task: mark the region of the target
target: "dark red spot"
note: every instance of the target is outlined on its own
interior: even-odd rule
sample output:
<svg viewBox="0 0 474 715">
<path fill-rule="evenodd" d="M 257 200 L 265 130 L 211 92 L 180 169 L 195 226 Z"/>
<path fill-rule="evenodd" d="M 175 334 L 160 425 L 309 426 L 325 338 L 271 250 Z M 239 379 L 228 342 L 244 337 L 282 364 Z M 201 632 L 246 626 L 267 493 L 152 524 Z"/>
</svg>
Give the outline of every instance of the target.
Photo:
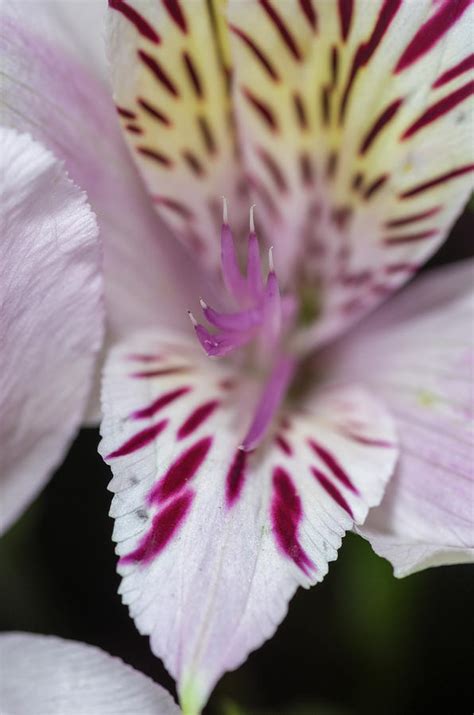
<svg viewBox="0 0 474 715">
<path fill-rule="evenodd" d="M 348 432 L 344 431 L 344 436 L 362 445 L 380 448 L 394 448 L 394 444 L 388 441 L 370 438 L 352 432 Z"/>
<path fill-rule="evenodd" d="M 306 17 L 307 20 L 313 31 L 317 31 L 317 15 L 315 10 L 313 4 L 312 0 L 299 0 L 300 7 Z"/>
<path fill-rule="evenodd" d="M 299 158 L 300 174 L 302 183 L 306 186 L 311 186 L 314 182 L 314 171 L 311 159 L 309 155 L 304 151 Z"/>
<path fill-rule="evenodd" d="M 159 121 L 162 125 L 170 126 L 171 122 L 167 116 L 163 112 L 152 105 L 147 101 L 141 98 L 138 98 L 137 102 L 150 116 Z"/>
<path fill-rule="evenodd" d="M 362 173 L 360 172 L 359 172 L 354 175 L 351 184 L 352 189 L 357 192 L 361 187 L 363 183 L 364 178 Z"/>
<path fill-rule="evenodd" d="M 142 62 L 149 68 L 155 77 L 166 90 L 172 95 L 178 98 L 179 94 L 179 91 L 174 83 L 156 59 L 142 50 L 138 50 L 137 54 Z"/>
<path fill-rule="evenodd" d="M 155 415 L 159 410 L 173 402 L 183 395 L 189 393 L 191 388 L 189 387 L 182 387 L 162 395 L 151 403 L 151 404 L 144 408 L 134 412 L 129 417 L 136 420 L 139 419 L 149 418 Z"/>
<path fill-rule="evenodd" d="M 286 455 L 290 456 L 294 453 L 293 452 L 292 448 L 287 439 L 283 436 L 279 434 L 275 437 L 275 442 Z"/>
<path fill-rule="evenodd" d="M 295 113 L 296 118 L 300 129 L 304 130 L 308 128 L 308 121 L 305 107 L 303 99 L 299 93 L 295 92 L 293 95 L 293 102 Z"/>
<path fill-rule="evenodd" d="M 188 490 L 178 496 L 154 516 L 149 532 L 144 536 L 135 550 L 120 559 L 120 563 L 124 564 L 131 563 L 142 563 L 146 564 L 153 560 L 165 548 L 182 524 L 188 512 L 194 497 L 194 491 Z"/>
<path fill-rule="evenodd" d="M 153 370 L 147 371 L 143 371 L 130 374 L 129 377 L 141 379 L 148 379 L 172 375 L 180 374 L 184 373 L 189 372 L 189 368 L 183 366 L 181 367 L 176 367 L 164 368 Z"/>
<path fill-rule="evenodd" d="M 106 456 L 106 460 L 128 455 L 148 445 L 164 430 L 169 420 L 165 419 L 164 420 L 141 431 L 130 438 L 117 449 Z"/>
<path fill-rule="evenodd" d="M 358 490 L 353 484 L 346 472 L 332 454 L 325 448 L 319 444 L 313 439 L 309 439 L 308 443 L 313 450 L 325 465 L 330 469 L 334 476 L 338 479 L 349 489 L 358 495 Z"/>
<path fill-rule="evenodd" d="M 130 21 L 141 35 L 157 45 L 161 42 L 161 38 L 150 24 L 136 10 L 123 0 L 109 0 L 109 7 L 123 14 L 126 19 Z"/>
<path fill-rule="evenodd" d="M 333 150 L 329 155 L 327 160 L 326 169 L 326 177 L 330 180 L 334 178 L 337 171 L 338 163 L 339 159 L 338 154 Z"/>
<path fill-rule="evenodd" d="M 457 64 L 446 71 L 437 79 L 433 85 L 433 88 L 437 88 L 451 81 L 457 77 L 473 68 L 474 68 L 474 53 L 473 53 L 461 61 Z"/>
<path fill-rule="evenodd" d="M 283 171 L 280 167 L 275 159 L 267 151 L 262 148 L 258 148 L 258 154 L 259 156 L 272 178 L 275 185 L 281 192 L 285 192 L 287 189 L 287 183 Z"/>
<path fill-rule="evenodd" d="M 203 165 L 193 152 L 189 151 L 190 150 L 186 150 L 182 152 L 182 156 L 188 166 L 195 175 L 199 177 L 203 176 L 205 172 Z"/>
<path fill-rule="evenodd" d="M 271 79 L 275 81 L 279 81 L 279 76 L 273 65 L 268 58 L 249 35 L 239 28 L 233 25 L 230 25 L 230 30 L 243 41 L 246 46 L 250 49 L 254 56 L 260 63 Z"/>
<path fill-rule="evenodd" d="M 394 118 L 403 102 L 403 99 L 398 99 L 393 102 L 381 113 L 367 133 L 359 149 L 359 154 L 364 155 L 368 150 L 385 126 Z"/>
<path fill-rule="evenodd" d="M 208 153 L 212 155 L 216 153 L 217 147 L 214 136 L 208 121 L 205 117 L 201 116 L 197 118 L 198 126 L 200 130 L 203 140 L 205 146 Z"/>
<path fill-rule="evenodd" d="M 254 95 L 251 91 L 244 87 L 243 86 L 242 92 L 249 103 L 272 131 L 278 131 L 278 124 L 275 116 L 272 110 L 267 103 L 265 103 Z"/>
<path fill-rule="evenodd" d="M 395 228 L 400 227 L 423 220 L 437 214 L 441 210 L 441 206 L 437 206 L 428 210 L 414 214 L 407 215 L 400 218 L 389 220 L 384 224 L 386 228 Z"/>
<path fill-rule="evenodd" d="M 354 518 L 353 513 L 351 508 L 346 500 L 334 484 L 319 470 L 314 467 L 311 467 L 312 473 L 319 483 L 332 499 L 348 513 L 352 519 Z"/>
<path fill-rule="evenodd" d="M 146 147 L 136 147 L 136 150 L 142 155 L 158 163 L 162 166 L 166 167 L 170 167 L 173 165 L 173 161 L 167 156 L 162 153 L 150 148 Z"/>
<path fill-rule="evenodd" d="M 153 202 L 158 205 L 160 205 L 170 210 L 179 215 L 183 218 L 188 220 L 193 217 L 193 213 L 191 209 L 187 206 L 176 200 L 166 197 L 155 195 L 153 198 Z"/>
<path fill-rule="evenodd" d="M 143 134 L 143 129 L 135 125 L 131 124 L 127 124 L 126 126 L 125 124 L 125 129 L 129 132 L 134 134 L 141 135 Z"/>
<path fill-rule="evenodd" d="M 347 40 L 349 33 L 351 24 L 353 9 L 353 0 L 338 0 L 338 8 L 340 24 L 341 32 L 341 36 L 344 42 Z"/>
<path fill-rule="evenodd" d="M 273 474 L 273 490 L 271 506 L 271 516 L 274 534 L 278 548 L 283 554 L 289 558 L 308 576 L 315 570 L 315 565 L 303 549 L 298 539 L 298 530 L 302 515 L 301 501 L 294 485 L 288 474 L 280 467 L 275 467 Z"/>
<path fill-rule="evenodd" d="M 439 185 L 445 183 L 474 170 L 474 164 L 470 164 L 458 168 L 444 174 L 438 176 L 426 182 L 417 185 L 411 188 L 399 195 L 399 199 L 406 199 L 415 196 Z"/>
<path fill-rule="evenodd" d="M 358 47 L 354 57 L 351 69 L 343 95 L 340 107 L 340 122 L 344 119 L 345 113 L 352 87 L 359 70 L 367 64 L 376 50 L 394 18 L 402 3 L 402 0 L 384 0 L 384 2 L 369 40 Z"/>
<path fill-rule="evenodd" d="M 183 55 L 182 55 L 185 67 L 192 87 L 197 97 L 202 98 L 204 95 L 203 88 L 200 76 L 198 71 L 191 56 L 187 52 L 183 52 Z"/>
<path fill-rule="evenodd" d="M 202 405 L 194 410 L 180 427 L 177 434 L 178 440 L 180 440 L 190 435 L 204 423 L 212 414 L 220 404 L 218 400 L 212 400 Z"/>
<path fill-rule="evenodd" d="M 181 8 L 178 0 L 162 0 L 163 4 L 167 10 L 169 14 L 178 27 L 185 33 L 187 33 L 187 25 L 186 20 Z"/>
<path fill-rule="evenodd" d="M 429 230 L 407 235 L 391 237 L 387 237 L 382 239 L 382 243 L 387 246 L 395 246 L 419 241 L 434 237 L 434 236 L 438 235 L 438 231 L 435 229 Z"/>
<path fill-rule="evenodd" d="M 474 81 L 472 81 L 447 95 L 427 109 L 403 134 L 401 138 L 403 140 L 407 139 L 423 128 L 449 112 L 468 97 L 474 93 Z"/>
<path fill-rule="evenodd" d="M 273 6 L 269 0 L 260 0 L 260 4 L 276 28 L 287 47 L 296 60 L 301 60 L 302 58 L 298 47 L 286 24 Z"/>
<path fill-rule="evenodd" d="M 129 110 L 116 105 L 116 108 L 117 112 L 121 117 L 132 120 L 136 119 L 136 114 L 133 112 Z"/>
<path fill-rule="evenodd" d="M 390 176 L 386 174 L 379 177 L 372 182 L 365 190 L 363 194 L 364 200 L 369 200 L 384 186 Z"/>
<path fill-rule="evenodd" d="M 397 73 L 401 72 L 419 59 L 430 50 L 461 16 L 470 4 L 471 0 L 445 0 L 436 13 L 425 23 L 420 28 L 402 54 L 393 72 Z"/>
<path fill-rule="evenodd" d="M 172 497 L 187 485 L 188 481 L 192 479 L 202 464 L 212 444 L 212 437 L 207 437 L 202 439 L 182 453 L 178 459 L 172 464 L 164 476 L 153 488 L 150 492 L 147 498 L 149 504 L 166 500 Z"/>
<path fill-rule="evenodd" d="M 233 505 L 240 495 L 245 480 L 247 457 L 248 453 L 243 450 L 238 449 L 235 454 L 234 459 L 227 474 L 226 481 L 226 503 L 229 508 Z"/>
</svg>

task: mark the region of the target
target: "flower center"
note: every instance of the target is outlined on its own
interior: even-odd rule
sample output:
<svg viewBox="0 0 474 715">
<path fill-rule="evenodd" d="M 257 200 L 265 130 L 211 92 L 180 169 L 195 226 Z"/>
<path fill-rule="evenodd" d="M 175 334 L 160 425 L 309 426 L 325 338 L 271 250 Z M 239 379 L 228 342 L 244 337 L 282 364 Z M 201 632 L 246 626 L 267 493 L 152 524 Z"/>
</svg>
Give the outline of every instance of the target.
<svg viewBox="0 0 474 715">
<path fill-rule="evenodd" d="M 257 365 L 271 366 L 270 373 L 255 409 L 254 417 L 241 448 L 247 451 L 255 448 L 264 437 L 275 413 L 281 404 L 294 372 L 296 360 L 284 352 L 284 340 L 295 320 L 297 303 L 293 296 L 281 296 L 273 260 L 273 248 L 269 249 L 268 258 L 269 269 L 266 282 L 263 282 L 260 249 L 254 226 L 253 205 L 250 209 L 250 228 L 248 242 L 246 276 L 242 275 L 239 265 L 233 237 L 228 221 L 227 203 L 224 198 L 221 237 L 221 265 L 224 284 L 230 298 L 237 308 L 232 312 L 218 312 L 201 299 L 201 305 L 205 318 L 215 331 L 211 333 L 207 328 L 197 322 L 193 315 L 189 312 L 198 340 L 209 357 L 222 357 L 250 344 L 254 347 L 252 358 Z"/>
</svg>

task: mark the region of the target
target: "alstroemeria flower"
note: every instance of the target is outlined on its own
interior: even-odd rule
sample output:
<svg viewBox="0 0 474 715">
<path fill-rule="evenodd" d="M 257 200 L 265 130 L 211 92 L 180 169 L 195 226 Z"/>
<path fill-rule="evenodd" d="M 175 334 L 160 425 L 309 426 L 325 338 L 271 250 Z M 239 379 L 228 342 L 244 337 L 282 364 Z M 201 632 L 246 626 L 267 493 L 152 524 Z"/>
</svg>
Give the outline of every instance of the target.
<svg viewBox="0 0 474 715">
<path fill-rule="evenodd" d="M 43 146 L 29 136 L 0 126 L 1 286 L 1 350 L 0 393 L 2 397 L 2 415 L 0 423 L 0 532 L 4 531 L 33 499 L 56 465 L 60 463 L 83 417 L 92 381 L 94 362 L 101 344 L 103 323 L 102 286 L 97 223 L 84 195 L 68 177 L 61 163 Z"/>
<path fill-rule="evenodd" d="M 442 242 L 469 195 L 473 166 L 470 118 L 472 8 L 467 0 L 373 0 L 369 2 L 316 0 L 200 2 L 110 0 L 108 46 L 114 97 L 123 131 L 150 196 L 146 200 L 117 135 L 106 93 L 60 51 L 44 45 L 28 27 L 28 19 L 10 21 L 3 43 L 11 66 L 7 88 L 8 121 L 29 125 L 65 157 L 73 177 L 87 190 L 102 228 L 111 334 L 125 336 L 108 357 L 103 384 L 102 454 L 112 467 L 113 514 L 123 598 L 137 624 L 176 680 L 184 713 L 199 713 L 218 679 L 274 633 L 298 584 L 307 587 L 323 578 L 346 530 L 356 525 L 402 574 L 430 565 L 471 559 L 470 517 L 471 455 L 468 428 L 472 349 L 469 327 L 472 266 L 456 266 L 421 281 L 344 338 L 344 333 L 411 276 Z M 189 260 L 153 215 L 152 204 L 194 260 Z M 183 303 L 193 310 L 194 328 L 178 326 L 175 315 L 184 315 Z M 361 529 L 370 507 L 378 506 L 391 477 L 386 498 Z M 221 226 L 222 194 L 228 199 L 229 212 Z M 248 211 L 255 202 L 256 232 Z M 201 323 L 194 305 L 203 297 Z M 40 100 L 31 105 L 31 86 Z M 149 329 L 125 337 L 137 326 Z"/>
<path fill-rule="evenodd" d="M 0 634 L 0 661 L 2 676 L 0 680 L 0 700 L 3 712 L 12 715 L 112 715 L 178 715 L 181 711 L 166 691 L 143 674 L 97 647 L 56 637 L 17 632 Z"/>
</svg>

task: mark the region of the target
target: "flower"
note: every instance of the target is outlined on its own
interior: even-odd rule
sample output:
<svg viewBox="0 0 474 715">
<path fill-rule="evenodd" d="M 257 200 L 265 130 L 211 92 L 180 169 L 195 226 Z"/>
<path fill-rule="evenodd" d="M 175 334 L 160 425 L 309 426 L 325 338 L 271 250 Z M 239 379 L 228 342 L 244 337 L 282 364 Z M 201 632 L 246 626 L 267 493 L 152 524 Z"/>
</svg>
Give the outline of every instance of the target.
<svg viewBox="0 0 474 715">
<path fill-rule="evenodd" d="M 470 560 L 472 553 L 468 508 L 471 470 L 467 424 L 473 347 L 465 328 L 471 312 L 472 267 L 469 263 L 431 274 L 362 322 L 362 318 L 411 277 L 441 243 L 469 195 L 473 165 L 468 114 L 472 8 L 467 0 L 339 2 L 296 1 L 154 2 L 110 0 L 108 45 L 114 100 L 131 153 L 152 199 L 147 201 L 118 136 L 108 97 L 100 85 L 63 53 L 35 37 L 25 18 L 7 23 L 3 45 L 10 67 L 6 91 L 7 121 L 33 132 L 64 159 L 75 181 L 87 191 L 102 231 L 109 331 L 115 343 L 103 372 L 101 452 L 112 467 L 112 502 L 122 595 L 141 633 L 150 634 L 151 646 L 175 678 L 184 714 L 199 713 L 218 679 L 274 633 L 298 584 L 307 587 L 323 578 L 346 530 L 354 525 L 402 575 L 430 565 Z M 227 196 L 230 218 L 224 217 L 221 250 L 218 243 L 221 195 Z M 151 211 L 151 202 L 187 249 L 187 255 Z M 253 202 L 257 207 L 247 244 L 240 238 Z M 204 317 L 216 330 L 197 324 L 195 303 L 202 294 Z M 191 307 L 196 335 L 175 320 Z M 260 263 L 263 246 L 273 247 L 264 281 Z"/>
<path fill-rule="evenodd" d="M 55 637 L 17 632 L 0 634 L 0 658 L 2 665 L 2 677 L 0 681 L 1 702 L 6 711 L 20 715 L 28 715 L 33 712 L 42 715 L 115 715 L 119 712 L 144 715 L 178 715 L 180 710 L 166 691 L 147 677 L 121 661 L 96 647 L 82 643 Z"/>
</svg>

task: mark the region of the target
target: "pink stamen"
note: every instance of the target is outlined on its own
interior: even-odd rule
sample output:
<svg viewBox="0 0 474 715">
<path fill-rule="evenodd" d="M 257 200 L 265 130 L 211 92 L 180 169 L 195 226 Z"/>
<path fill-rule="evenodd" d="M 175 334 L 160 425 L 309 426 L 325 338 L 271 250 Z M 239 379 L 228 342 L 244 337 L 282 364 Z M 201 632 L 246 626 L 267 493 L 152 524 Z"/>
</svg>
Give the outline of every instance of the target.
<svg viewBox="0 0 474 715">
<path fill-rule="evenodd" d="M 250 210 L 250 230 L 248 242 L 247 278 L 247 286 L 249 298 L 254 301 L 259 301 L 263 296 L 264 288 L 262 279 L 260 253 L 257 237 L 255 231 L 253 205 Z"/>
</svg>

